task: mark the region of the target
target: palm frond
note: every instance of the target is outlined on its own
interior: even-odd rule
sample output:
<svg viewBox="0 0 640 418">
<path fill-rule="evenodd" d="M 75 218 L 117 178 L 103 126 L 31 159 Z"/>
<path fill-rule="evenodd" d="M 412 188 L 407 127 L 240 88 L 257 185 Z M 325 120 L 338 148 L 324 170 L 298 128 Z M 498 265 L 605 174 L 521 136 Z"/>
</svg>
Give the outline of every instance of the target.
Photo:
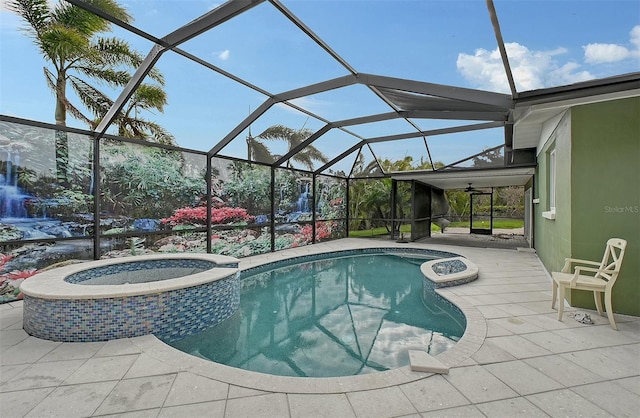
<svg viewBox="0 0 640 418">
<path fill-rule="evenodd" d="M 76 119 L 86 123 L 88 127 L 92 130 L 98 125 L 92 120 L 85 115 L 76 107 L 70 102 L 65 99 L 64 101 L 66 105 L 66 109 L 69 114 Z"/>
<path fill-rule="evenodd" d="M 52 19 L 62 25 L 70 28 L 74 28 L 86 38 L 92 37 L 95 33 L 108 30 L 110 23 L 96 15 L 81 8 L 63 1 L 56 4 L 52 10 Z"/>
<path fill-rule="evenodd" d="M 156 109 L 161 112 L 164 112 L 164 107 L 167 103 L 167 94 L 161 87 L 149 84 L 141 84 L 134 93 L 131 99 L 136 107 L 140 109 L 149 110 Z"/>
<path fill-rule="evenodd" d="M 139 118 L 134 118 L 126 117 L 121 113 L 114 122 L 118 127 L 118 134 L 122 136 L 130 138 L 150 141 L 168 145 L 176 145 L 175 141 L 175 137 L 160 125 L 154 122 Z"/>
<path fill-rule="evenodd" d="M 297 153 L 293 155 L 291 159 L 306 166 L 310 170 L 314 170 L 314 161 L 318 161 L 326 164 L 329 160 L 325 155 L 316 148 L 309 145 L 302 150 Z"/>
<path fill-rule="evenodd" d="M 63 61 L 70 61 L 75 59 L 83 54 L 88 50 L 89 42 L 81 33 L 71 28 L 56 23 L 50 25 L 40 33 L 41 51 L 55 63 L 56 59 Z"/>
<path fill-rule="evenodd" d="M 300 153 L 298 153 L 292 157 L 292 161 L 293 160 L 303 165 L 309 169 L 309 170 L 313 170 L 314 166 L 313 161 L 308 155 L 304 155 Z"/>
<path fill-rule="evenodd" d="M 44 74 L 45 76 L 45 80 L 48 86 L 52 91 L 55 97 L 57 93 L 56 81 L 56 77 L 55 76 L 47 67 L 43 67 Z"/>
<path fill-rule="evenodd" d="M 113 101 L 100 91 L 80 78 L 74 76 L 70 76 L 68 81 L 82 103 L 86 107 L 96 116 L 101 116 L 105 114 L 113 104 Z"/>
<path fill-rule="evenodd" d="M 140 53 L 132 49 L 127 42 L 117 38 L 108 38 L 102 37 L 97 39 L 94 48 L 99 51 L 106 64 L 111 65 L 124 65 L 136 69 L 141 66 L 145 57 Z M 147 76 L 161 85 L 165 85 L 165 79 L 161 72 L 156 68 L 152 68 Z"/>
<path fill-rule="evenodd" d="M 274 161 L 274 157 L 266 145 L 252 137 L 247 137 L 247 143 L 249 151 L 248 160 L 266 163 L 271 163 Z"/>
<path fill-rule="evenodd" d="M 89 11 L 66 2 L 60 2 L 55 7 L 52 12 L 53 19 L 68 27 L 73 27 L 88 38 L 92 37 L 96 33 L 109 31 L 111 26 L 110 22 L 96 15 Z M 113 0 L 84 0 L 95 7 L 127 23 L 131 22 L 132 18 L 123 7 Z"/>
<path fill-rule="evenodd" d="M 289 150 L 293 150 L 303 143 L 308 138 L 314 133 L 309 129 L 294 129 L 281 125 L 276 124 L 268 128 L 254 139 L 258 142 L 261 140 L 282 140 L 287 142 Z M 324 163 L 330 161 L 324 154 L 312 145 L 308 145 L 297 153 L 290 159 L 303 165 L 311 170 L 314 168 L 314 161 L 320 161 Z"/>
<path fill-rule="evenodd" d="M 126 71 L 122 70 L 117 70 L 112 67 L 97 66 L 78 64 L 73 66 L 74 69 L 83 74 L 102 83 L 104 83 L 112 87 L 118 87 L 125 86 L 131 78 L 130 74 Z"/>
<path fill-rule="evenodd" d="M 132 23 L 134 19 L 127 11 L 124 7 L 120 5 L 117 1 L 113 0 L 84 0 L 85 2 L 93 5 L 93 6 L 126 23 Z"/>
<path fill-rule="evenodd" d="M 148 77 L 161 85 L 165 86 L 165 80 L 163 74 L 155 67 L 151 69 L 147 75 L 147 77 Z"/>
<path fill-rule="evenodd" d="M 145 123 L 142 119 L 125 117 L 123 114 L 119 114 L 114 122 L 118 127 L 119 134 L 126 137 L 134 139 L 146 140 L 149 136 L 147 134 L 145 130 Z"/>
<path fill-rule="evenodd" d="M 174 136 L 168 132 L 165 128 L 158 124 L 150 121 L 146 121 L 146 126 L 148 130 L 151 134 L 154 139 L 157 143 L 168 145 L 176 145 Z"/>
<path fill-rule="evenodd" d="M 286 140 L 295 134 L 295 131 L 291 128 L 281 125 L 277 125 L 271 126 L 257 136 L 257 138 L 269 140 Z"/>
<path fill-rule="evenodd" d="M 8 9 L 20 15 L 25 20 L 28 25 L 21 29 L 37 40 L 39 38 L 38 34 L 47 27 L 51 19 L 51 13 L 47 0 L 15 0 L 6 2 L 6 5 Z"/>
<path fill-rule="evenodd" d="M 142 62 L 143 58 L 140 53 L 132 49 L 130 45 L 125 41 L 121 39 L 113 37 L 99 37 L 93 42 L 92 46 L 101 56 L 103 64 L 112 66 L 121 65 L 137 68 Z"/>
</svg>

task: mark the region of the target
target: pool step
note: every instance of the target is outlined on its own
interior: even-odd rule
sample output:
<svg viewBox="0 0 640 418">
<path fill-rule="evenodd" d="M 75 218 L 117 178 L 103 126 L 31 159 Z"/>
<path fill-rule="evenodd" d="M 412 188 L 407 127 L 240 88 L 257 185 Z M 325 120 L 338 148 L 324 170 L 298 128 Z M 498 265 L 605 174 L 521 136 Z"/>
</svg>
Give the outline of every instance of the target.
<svg viewBox="0 0 640 418">
<path fill-rule="evenodd" d="M 409 355 L 411 368 L 412 371 L 444 374 L 448 374 L 449 368 L 441 362 L 431 355 L 424 351 L 418 350 L 408 350 Z"/>
</svg>

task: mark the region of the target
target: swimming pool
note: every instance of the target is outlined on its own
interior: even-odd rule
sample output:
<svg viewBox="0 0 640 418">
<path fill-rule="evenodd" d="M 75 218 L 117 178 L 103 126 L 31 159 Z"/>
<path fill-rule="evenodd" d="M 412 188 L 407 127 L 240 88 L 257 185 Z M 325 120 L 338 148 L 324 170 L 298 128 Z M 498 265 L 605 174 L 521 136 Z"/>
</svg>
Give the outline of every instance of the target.
<svg viewBox="0 0 640 418">
<path fill-rule="evenodd" d="M 165 341 L 179 350 L 220 363 L 247 370 L 283 376 L 326 377 L 366 374 L 409 365 L 408 350 L 424 350 L 433 356 L 453 347 L 465 331 L 466 322 L 461 310 L 424 285 L 420 266 L 427 261 L 453 255 L 449 253 L 429 251 L 399 251 L 377 249 L 334 253 L 273 263 L 242 272 L 240 307 L 237 313 L 217 326 L 177 341 Z"/>
</svg>

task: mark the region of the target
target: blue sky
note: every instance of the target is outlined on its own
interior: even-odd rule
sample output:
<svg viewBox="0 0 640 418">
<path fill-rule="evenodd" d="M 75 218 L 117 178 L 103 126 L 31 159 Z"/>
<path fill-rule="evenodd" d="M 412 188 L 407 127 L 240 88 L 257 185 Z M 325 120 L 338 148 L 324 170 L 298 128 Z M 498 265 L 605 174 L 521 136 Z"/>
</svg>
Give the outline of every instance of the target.
<svg viewBox="0 0 640 418">
<path fill-rule="evenodd" d="M 282 0 L 284 4 L 357 71 L 450 85 L 504 92 L 509 92 L 484 1 L 376 0 Z M 636 0 L 534 0 L 494 0 L 518 91 L 549 87 L 640 70 L 640 2 Z M 267 2 L 180 46 L 187 50 L 271 93 L 278 93 L 348 73 Z M 146 115 L 160 123 L 176 137 L 178 144 L 187 148 L 207 151 L 264 101 L 265 96 L 167 51 L 157 64 L 165 76 L 169 102 L 164 114 Z M 0 113 L 52 123 L 55 103 L 45 84 L 42 68 L 46 64 L 31 40 L 17 29 L 23 24 L 16 15 L 7 11 L 3 1 L 0 17 Z M 218 6 L 220 2 L 201 0 L 127 0 L 121 2 L 135 19 L 134 24 L 157 37 L 161 37 Z M 326 119 L 337 120 L 391 111 L 364 86 L 353 86 L 297 100 L 298 104 Z M 435 138 L 429 148 L 434 159 L 448 163 L 504 142 L 501 128 Z M 254 135 L 275 123 L 318 130 L 325 123 L 283 106 L 275 106 L 251 126 Z M 427 157 L 420 140 L 376 144 L 374 151 L 382 158 Z M 405 121 L 395 121 L 352 127 L 353 132 L 365 138 L 413 131 Z M 337 130 L 316 145 L 331 158 L 355 143 L 356 139 Z M 145 55 L 153 45 L 114 27 L 113 35 L 126 39 Z M 244 133 L 222 152 L 230 156 L 244 157 Z M 421 130 L 451 126 L 452 121 L 416 120 Z M 87 128 L 69 116 L 68 126 Z"/>
</svg>

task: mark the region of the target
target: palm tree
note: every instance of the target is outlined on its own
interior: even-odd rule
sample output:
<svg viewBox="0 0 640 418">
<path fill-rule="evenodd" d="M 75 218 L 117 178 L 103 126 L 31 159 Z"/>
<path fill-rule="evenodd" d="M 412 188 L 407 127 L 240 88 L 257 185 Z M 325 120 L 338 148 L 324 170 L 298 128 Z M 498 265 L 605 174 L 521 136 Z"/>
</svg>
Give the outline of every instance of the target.
<svg viewBox="0 0 640 418">
<path fill-rule="evenodd" d="M 145 140 L 152 140 L 159 143 L 170 145 L 175 145 L 175 137 L 158 124 L 142 118 L 138 116 L 138 112 L 143 111 L 151 111 L 155 109 L 162 112 L 164 107 L 167 103 L 167 99 L 166 92 L 160 87 L 156 85 L 145 84 L 141 84 L 114 120 L 113 124 L 117 127 L 119 136 Z M 102 115 L 106 112 L 114 102 L 99 91 L 95 91 L 93 96 L 102 99 L 98 102 L 104 103 Z M 95 120 L 95 126 L 99 125 L 100 119 Z"/>
<path fill-rule="evenodd" d="M 111 23 L 82 8 L 63 2 L 50 6 L 48 0 L 12 0 L 7 3 L 8 8 L 21 16 L 26 22 L 25 32 L 30 36 L 51 67 L 44 67 L 44 73 L 47 84 L 52 90 L 56 98 L 55 121 L 57 125 L 66 126 L 67 113 L 84 122 L 93 129 L 97 126 L 96 119 L 100 119 L 110 107 L 111 101 L 87 80 L 93 80 L 111 87 L 125 86 L 132 74 L 122 68 L 137 68 L 143 61 L 142 55 L 132 49 L 125 41 L 115 38 L 105 38 L 97 35 L 110 30 Z M 58 179 L 64 186 L 67 182 L 66 165 L 68 158 L 68 145 L 65 132 L 56 132 L 56 154 Z M 85 0 L 94 6 L 125 22 L 130 23 L 132 19 L 125 9 L 114 0 Z M 67 93 L 67 82 L 71 86 L 83 105 L 87 107 L 94 117 L 87 116 L 76 106 L 70 102 Z M 160 72 L 155 69 L 149 73 L 149 77 L 162 85 L 164 81 Z M 154 102 L 147 102 L 153 107 L 158 108 Z M 139 126 L 145 126 L 143 120 Z M 125 116 L 119 115 L 125 121 Z"/>
<path fill-rule="evenodd" d="M 249 160 L 268 162 L 273 162 L 276 157 L 271 154 L 268 148 L 263 141 L 266 140 L 282 140 L 287 142 L 289 151 L 298 146 L 314 133 L 312 130 L 303 128 L 298 130 L 286 127 L 282 125 L 273 125 L 256 137 L 252 137 L 250 133 L 247 139 Z M 305 166 L 312 171 L 314 167 L 314 161 L 318 161 L 324 163 L 328 162 L 328 158 L 320 151 L 312 145 L 307 145 L 304 149 L 293 155 L 291 159 Z M 287 161 L 287 167 L 291 168 L 291 162 Z"/>
<path fill-rule="evenodd" d="M 272 163 L 275 159 L 275 158 L 266 145 L 261 142 L 258 138 L 254 137 L 251 133 L 250 127 L 246 140 L 247 144 L 247 159 L 250 161 L 256 161 L 266 163 Z"/>
</svg>

